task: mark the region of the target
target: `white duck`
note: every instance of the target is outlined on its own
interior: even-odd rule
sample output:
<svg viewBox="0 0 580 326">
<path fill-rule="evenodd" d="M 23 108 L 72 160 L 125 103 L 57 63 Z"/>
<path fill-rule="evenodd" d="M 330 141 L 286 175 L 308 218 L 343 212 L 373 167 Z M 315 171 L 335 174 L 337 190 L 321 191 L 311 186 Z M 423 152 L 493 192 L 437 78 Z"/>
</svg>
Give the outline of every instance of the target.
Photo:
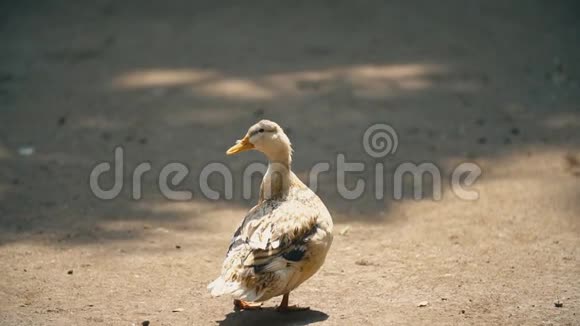
<svg viewBox="0 0 580 326">
<path fill-rule="evenodd" d="M 279 125 L 271 121 L 262 120 L 250 128 L 244 138 L 226 152 L 229 156 L 246 150 L 255 149 L 265 154 L 269 160 L 269 165 L 261 184 L 259 201 L 248 213 L 233 236 L 222 269 L 222 275 L 207 286 L 213 296 L 228 294 L 234 296 L 234 306 L 239 309 L 259 309 L 260 305 L 251 302 L 262 302 L 276 296 L 284 295 L 278 311 L 300 310 L 309 309 L 288 305 L 289 293 L 317 272 L 324 262 L 332 241 L 333 222 L 328 210 L 318 196 L 307 187 L 290 169 L 292 152 L 291 144 L 287 136 Z"/>
</svg>

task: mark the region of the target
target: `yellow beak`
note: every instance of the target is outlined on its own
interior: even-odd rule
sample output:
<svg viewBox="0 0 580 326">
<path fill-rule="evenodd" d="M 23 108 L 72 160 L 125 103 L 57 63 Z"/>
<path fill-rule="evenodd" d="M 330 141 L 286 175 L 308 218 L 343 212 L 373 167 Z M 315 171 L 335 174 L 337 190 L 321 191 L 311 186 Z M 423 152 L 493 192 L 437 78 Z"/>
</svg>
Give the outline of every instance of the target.
<svg viewBox="0 0 580 326">
<path fill-rule="evenodd" d="M 242 140 L 238 140 L 236 144 L 227 150 L 226 155 L 231 155 L 236 154 L 243 151 L 249 150 L 254 148 L 254 145 L 249 141 L 249 137 L 245 136 Z"/>
</svg>

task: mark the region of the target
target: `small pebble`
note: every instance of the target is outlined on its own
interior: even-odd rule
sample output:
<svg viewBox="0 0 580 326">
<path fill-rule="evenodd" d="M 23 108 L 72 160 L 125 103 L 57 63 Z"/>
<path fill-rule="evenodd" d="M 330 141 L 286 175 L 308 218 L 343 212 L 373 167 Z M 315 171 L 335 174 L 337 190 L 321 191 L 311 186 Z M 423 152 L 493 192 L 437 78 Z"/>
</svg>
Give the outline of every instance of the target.
<svg viewBox="0 0 580 326">
<path fill-rule="evenodd" d="M 24 146 L 19 148 L 18 149 L 18 154 L 22 156 L 30 156 L 34 154 L 35 152 L 35 148 L 31 146 Z"/>
<path fill-rule="evenodd" d="M 173 309 L 172 312 L 182 312 L 185 310 L 182 308 L 175 308 L 177 309 Z"/>
<path fill-rule="evenodd" d="M 365 259 L 360 259 L 356 261 L 355 262 L 356 265 L 365 266 L 369 266 L 374 265 L 374 264 Z"/>
<path fill-rule="evenodd" d="M 150 325 L 150 321 L 146 320 L 142 322 L 141 325 L 144 326 L 149 326 Z"/>
<path fill-rule="evenodd" d="M 417 307 L 424 307 L 428 306 L 428 301 L 421 301 L 423 302 L 419 302 L 417 305 Z"/>
<path fill-rule="evenodd" d="M 177 249 L 181 249 L 181 246 L 180 245 L 176 245 L 175 248 Z"/>
<path fill-rule="evenodd" d="M 518 135 L 520 134 L 520 130 L 518 128 L 514 127 L 515 128 L 512 128 L 510 132 L 511 132 L 512 135 Z"/>
<path fill-rule="evenodd" d="M 563 303 L 558 300 L 559 301 L 557 301 L 553 304 L 556 306 L 554 307 L 561 308 L 563 307 Z"/>
<path fill-rule="evenodd" d="M 57 125 L 59 126 L 63 126 L 66 122 L 66 118 L 67 117 L 64 116 L 60 117 L 57 121 Z"/>
<path fill-rule="evenodd" d="M 68 275 L 72 275 L 73 274 L 73 270 L 69 270 L 67 273 Z"/>
</svg>

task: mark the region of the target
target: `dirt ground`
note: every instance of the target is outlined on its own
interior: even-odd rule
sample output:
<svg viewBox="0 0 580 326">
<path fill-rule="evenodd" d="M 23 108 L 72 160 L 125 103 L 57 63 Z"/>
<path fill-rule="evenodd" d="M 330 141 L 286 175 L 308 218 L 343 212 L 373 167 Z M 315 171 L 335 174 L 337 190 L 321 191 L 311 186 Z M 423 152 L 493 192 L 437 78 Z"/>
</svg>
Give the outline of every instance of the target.
<svg viewBox="0 0 580 326">
<path fill-rule="evenodd" d="M 211 1 L 3 1 L 0 10 L 0 325 L 140 325 L 147 320 L 152 325 L 302 325 L 312 323 L 341 325 L 580 325 L 580 41 L 579 4 L 574 1 L 291 1 L 282 5 L 267 1 L 220 5 Z M 265 159 L 255 152 L 227 158 L 223 152 L 258 119 L 271 118 L 286 127 L 295 149 L 293 169 L 303 178 L 316 162 L 336 162 L 337 153 L 345 153 L 347 160 L 367 163 L 365 171 L 348 176 L 349 187 L 359 178 L 370 181 L 361 199 L 345 200 L 338 194 L 335 173 L 321 175 L 318 192 L 335 218 L 336 237 L 323 269 L 291 295 L 291 303 L 310 306 L 312 311 L 282 315 L 272 311 L 279 299 L 267 302 L 262 312 L 233 312 L 231 298 L 210 298 L 205 286 L 217 276 L 231 234 L 255 200 L 242 200 L 240 181 L 245 165 Z M 387 181 L 401 162 L 433 162 L 443 170 L 443 200 L 414 200 L 407 189 L 403 200 L 395 200 L 388 182 L 384 200 L 376 200 L 372 191 L 373 165 L 384 161 Z M 89 172 L 99 162 L 112 160 L 115 146 L 124 146 L 124 189 L 115 200 L 98 200 L 89 189 Z M 209 162 L 222 162 L 231 168 L 236 184 L 233 200 L 205 200 L 199 186 L 200 171 Z M 398 131 L 399 145 L 395 154 L 378 161 L 366 154 L 360 140 L 366 128 L 375 123 L 388 123 Z M 178 187 L 194 191 L 191 201 L 165 200 L 157 186 L 159 170 L 168 162 L 182 162 L 190 168 L 189 179 Z M 481 195 L 478 201 L 463 201 L 448 189 L 449 174 L 459 162 L 476 162 L 484 173 L 472 188 Z M 141 200 L 132 200 L 131 174 L 135 166 L 148 160 L 154 169 L 145 175 Z M 224 189 L 219 175 L 210 177 L 211 187 Z M 111 185 L 114 177 L 108 174 L 102 184 Z"/>
</svg>

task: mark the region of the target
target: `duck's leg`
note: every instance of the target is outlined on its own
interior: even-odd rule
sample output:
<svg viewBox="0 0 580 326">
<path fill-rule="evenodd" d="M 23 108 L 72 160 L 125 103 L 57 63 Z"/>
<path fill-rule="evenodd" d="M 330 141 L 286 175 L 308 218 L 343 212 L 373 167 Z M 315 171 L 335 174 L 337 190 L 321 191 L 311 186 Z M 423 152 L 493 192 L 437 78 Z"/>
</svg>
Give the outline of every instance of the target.
<svg viewBox="0 0 580 326">
<path fill-rule="evenodd" d="M 261 309 L 262 304 L 260 303 L 253 303 L 246 301 L 235 299 L 234 300 L 234 308 L 237 310 L 257 310 Z"/>
<path fill-rule="evenodd" d="M 294 306 L 290 306 L 288 305 L 289 301 L 289 293 L 287 293 L 283 295 L 282 301 L 278 307 L 277 306 L 277 311 L 282 312 L 301 311 L 305 311 L 311 309 L 308 307 L 299 307 L 295 305 Z"/>
</svg>

